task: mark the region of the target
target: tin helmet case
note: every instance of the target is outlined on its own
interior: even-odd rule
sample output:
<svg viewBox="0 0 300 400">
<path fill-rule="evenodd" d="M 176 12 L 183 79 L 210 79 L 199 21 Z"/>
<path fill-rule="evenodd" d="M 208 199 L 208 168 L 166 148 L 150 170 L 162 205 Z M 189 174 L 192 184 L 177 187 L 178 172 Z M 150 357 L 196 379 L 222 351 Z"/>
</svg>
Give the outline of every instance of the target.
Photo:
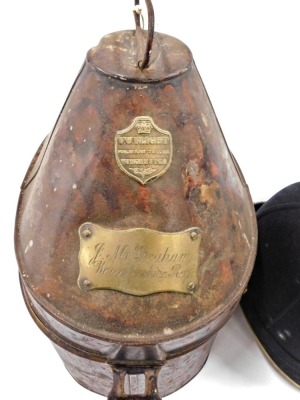
<svg viewBox="0 0 300 400">
<path fill-rule="evenodd" d="M 116 32 L 105 36 L 96 47 L 90 50 L 52 131 L 37 150 L 23 182 L 18 206 L 15 233 L 15 245 L 24 300 L 34 321 L 50 339 L 71 375 L 83 386 L 110 399 L 159 399 L 179 389 L 196 375 L 204 365 L 217 332 L 231 316 L 241 297 L 251 274 L 255 257 L 257 236 L 255 214 L 249 191 L 239 167 L 227 145 L 188 47 L 176 38 L 154 32 L 154 13 L 151 1 L 146 0 L 148 15 L 148 31 L 141 28 L 139 1 L 135 1 L 136 30 Z"/>
</svg>

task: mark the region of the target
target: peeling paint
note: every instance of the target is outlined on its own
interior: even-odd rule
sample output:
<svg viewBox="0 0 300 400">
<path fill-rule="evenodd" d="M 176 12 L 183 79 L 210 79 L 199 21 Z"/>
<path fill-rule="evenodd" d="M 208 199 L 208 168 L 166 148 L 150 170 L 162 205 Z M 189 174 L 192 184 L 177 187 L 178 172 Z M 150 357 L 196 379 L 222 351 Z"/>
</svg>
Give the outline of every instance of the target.
<svg viewBox="0 0 300 400">
<path fill-rule="evenodd" d="M 205 114 L 201 112 L 201 118 L 206 128 L 207 126 L 208 128 L 208 122 L 207 118 Z"/>
<path fill-rule="evenodd" d="M 171 335 L 175 332 L 170 328 L 166 327 L 165 329 L 164 327 L 163 333 L 164 331 L 164 335 Z"/>
<path fill-rule="evenodd" d="M 24 253 L 26 254 L 32 247 L 33 245 L 33 240 L 30 240 L 30 241 L 25 249 Z"/>
</svg>

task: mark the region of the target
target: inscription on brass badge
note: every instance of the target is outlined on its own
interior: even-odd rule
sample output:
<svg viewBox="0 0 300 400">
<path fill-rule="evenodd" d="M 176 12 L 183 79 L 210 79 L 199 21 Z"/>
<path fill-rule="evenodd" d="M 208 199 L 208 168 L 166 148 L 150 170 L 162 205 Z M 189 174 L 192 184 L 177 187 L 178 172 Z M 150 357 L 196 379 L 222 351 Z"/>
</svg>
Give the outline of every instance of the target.
<svg viewBox="0 0 300 400">
<path fill-rule="evenodd" d="M 135 118 L 130 126 L 123 130 L 117 131 L 115 139 L 115 154 L 118 165 L 123 172 L 143 185 L 147 184 L 152 180 L 164 174 L 168 169 L 172 160 L 172 137 L 169 131 L 163 130 L 156 125 L 151 117 L 145 116 L 141 116 Z"/>
<path fill-rule="evenodd" d="M 79 228 L 80 244 L 79 261 L 80 269 L 78 284 L 82 290 L 103 289 L 110 289 L 133 295 L 142 296 L 160 292 L 176 292 L 193 294 L 197 287 L 197 274 L 199 263 L 199 248 L 201 240 L 200 230 L 196 227 L 175 233 L 165 233 L 142 228 L 123 230 L 106 229 L 91 223 L 86 223 Z"/>
</svg>

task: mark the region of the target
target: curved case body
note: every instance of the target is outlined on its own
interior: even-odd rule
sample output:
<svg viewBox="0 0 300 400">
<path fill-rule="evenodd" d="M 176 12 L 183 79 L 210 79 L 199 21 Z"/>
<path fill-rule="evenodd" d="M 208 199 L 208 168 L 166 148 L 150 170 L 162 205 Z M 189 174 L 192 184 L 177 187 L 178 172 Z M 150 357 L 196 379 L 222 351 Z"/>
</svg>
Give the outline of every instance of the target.
<svg viewBox="0 0 300 400">
<path fill-rule="evenodd" d="M 21 283 L 26 303 L 34 319 L 52 341 L 70 373 L 83 386 L 114 399 L 133 393 L 141 397 L 157 398 L 177 390 L 192 378 L 203 366 L 216 333 L 230 317 L 241 296 L 251 274 L 256 248 L 256 227 L 254 210 L 246 183 L 228 148 L 189 49 L 179 40 L 156 33 L 151 65 L 143 71 L 135 67 L 134 32 L 124 31 L 105 36 L 98 46 L 90 51 L 51 133 L 36 154 L 23 183 L 16 222 L 16 251 L 20 269 Z M 105 258 L 110 260 L 110 264 L 104 264 Z"/>
</svg>

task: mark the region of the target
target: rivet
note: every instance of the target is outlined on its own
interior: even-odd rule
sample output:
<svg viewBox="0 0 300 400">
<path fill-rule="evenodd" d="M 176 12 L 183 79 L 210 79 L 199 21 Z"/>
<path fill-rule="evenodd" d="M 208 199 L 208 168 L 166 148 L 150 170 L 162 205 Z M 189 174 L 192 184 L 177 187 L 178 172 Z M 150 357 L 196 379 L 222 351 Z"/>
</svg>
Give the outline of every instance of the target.
<svg viewBox="0 0 300 400">
<path fill-rule="evenodd" d="M 191 292 L 194 292 L 195 288 L 195 284 L 194 283 L 190 283 L 188 286 L 188 290 Z"/>
<path fill-rule="evenodd" d="M 191 232 L 190 236 L 192 240 L 196 240 L 198 237 L 198 233 L 194 231 L 192 232 Z"/>
<path fill-rule="evenodd" d="M 88 287 L 92 284 L 91 283 L 90 281 L 86 279 L 86 280 L 83 281 L 83 286 Z"/>
<path fill-rule="evenodd" d="M 82 235 L 84 238 L 88 238 L 92 236 L 92 233 L 90 229 L 86 228 L 82 231 Z"/>
</svg>

